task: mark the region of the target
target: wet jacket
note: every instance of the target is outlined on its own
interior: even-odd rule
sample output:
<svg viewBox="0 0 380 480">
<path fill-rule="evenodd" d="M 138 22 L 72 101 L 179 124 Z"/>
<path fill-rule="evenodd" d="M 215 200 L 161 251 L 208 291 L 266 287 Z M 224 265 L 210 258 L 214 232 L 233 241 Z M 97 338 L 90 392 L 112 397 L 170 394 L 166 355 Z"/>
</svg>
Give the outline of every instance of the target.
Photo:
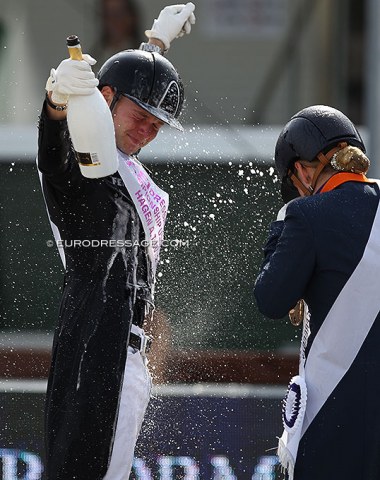
<svg viewBox="0 0 380 480">
<path fill-rule="evenodd" d="M 50 219 L 59 229 L 66 260 L 66 268 L 58 321 L 54 338 L 51 369 L 49 378 L 46 405 L 46 477 L 50 480 L 100 480 L 105 475 L 111 450 L 125 365 L 130 327 L 131 323 L 141 325 L 152 303 L 153 282 L 150 262 L 144 247 L 139 246 L 145 235 L 135 207 L 118 173 L 101 179 L 88 179 L 82 176 L 73 153 L 66 121 L 49 121 L 43 109 L 39 125 L 38 167 L 42 175 L 43 191 Z M 128 246 L 99 246 L 99 241 L 124 240 Z"/>
<path fill-rule="evenodd" d="M 254 293 L 259 310 L 266 316 L 279 319 L 286 316 L 300 298 L 306 299 L 311 315 L 310 322 L 311 334 L 308 341 L 307 352 L 332 305 L 362 257 L 372 226 L 380 197 L 378 184 L 361 183 L 349 181 L 332 190 L 305 198 L 299 198 L 288 204 L 285 220 L 272 223 L 264 251 L 264 260 L 254 288 Z M 380 320 L 378 316 L 351 367 L 330 396 L 301 438 L 295 468 L 294 480 L 315 480 L 326 479 L 343 480 L 361 478 L 368 480 L 380 479 L 380 417 L 378 413 L 380 354 L 378 346 L 380 339 Z"/>
</svg>

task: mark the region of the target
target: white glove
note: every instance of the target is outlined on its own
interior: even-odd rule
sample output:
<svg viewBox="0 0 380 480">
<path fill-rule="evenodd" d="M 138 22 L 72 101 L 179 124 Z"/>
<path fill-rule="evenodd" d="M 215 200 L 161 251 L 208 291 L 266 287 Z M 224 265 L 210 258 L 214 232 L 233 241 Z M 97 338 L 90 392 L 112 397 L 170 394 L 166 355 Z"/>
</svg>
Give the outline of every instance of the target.
<svg viewBox="0 0 380 480">
<path fill-rule="evenodd" d="M 66 59 L 61 62 L 57 69 L 52 69 L 51 71 L 45 87 L 48 92 L 52 90 L 52 102 L 59 104 L 63 104 L 67 103 L 69 95 L 89 95 L 93 93 L 99 82 L 91 68 L 97 61 L 90 56 L 91 55 L 83 54 L 83 60 L 79 61 L 78 60 Z"/>
<path fill-rule="evenodd" d="M 160 40 L 164 45 L 166 50 L 168 50 L 172 41 L 176 38 L 182 37 L 185 34 L 189 34 L 191 30 L 191 25 L 195 24 L 195 17 L 194 13 L 195 6 L 191 1 L 186 4 L 182 4 L 167 6 L 161 11 L 157 19 L 155 19 L 151 30 L 146 30 L 145 34 L 149 39 L 154 38 Z"/>
</svg>

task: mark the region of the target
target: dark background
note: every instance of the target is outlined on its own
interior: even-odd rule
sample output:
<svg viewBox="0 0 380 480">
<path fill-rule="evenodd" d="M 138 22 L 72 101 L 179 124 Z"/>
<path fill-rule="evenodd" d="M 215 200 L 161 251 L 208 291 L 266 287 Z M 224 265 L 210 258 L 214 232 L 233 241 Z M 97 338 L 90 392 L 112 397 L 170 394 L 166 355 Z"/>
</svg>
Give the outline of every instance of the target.
<svg viewBox="0 0 380 480">
<path fill-rule="evenodd" d="M 222 163 L 196 164 L 149 164 L 148 168 L 156 182 L 171 195 L 165 238 L 170 242 L 180 240 L 181 246 L 169 246 L 162 251 L 156 293 L 156 305 L 167 313 L 172 329 L 174 348 L 260 350 L 275 349 L 291 345 L 296 332 L 286 320 L 274 321 L 263 318 L 257 311 L 252 292 L 254 282 L 262 257 L 262 248 L 270 221 L 274 219 L 281 202 L 278 193 L 278 183 L 271 167 L 266 164 L 253 161 L 239 165 Z M 0 164 L 0 252 L 0 305 L 1 331 L 52 330 L 57 316 L 63 272 L 57 248 L 47 246 L 46 242 L 53 239 L 44 204 L 37 173 L 34 163 L 5 162 Z"/>
</svg>

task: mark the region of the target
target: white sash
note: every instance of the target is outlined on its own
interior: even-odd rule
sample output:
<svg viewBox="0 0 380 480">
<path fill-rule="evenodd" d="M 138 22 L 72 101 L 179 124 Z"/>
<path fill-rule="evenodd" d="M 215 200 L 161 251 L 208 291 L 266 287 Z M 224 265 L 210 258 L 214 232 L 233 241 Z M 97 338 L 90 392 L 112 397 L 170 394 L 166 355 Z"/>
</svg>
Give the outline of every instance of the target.
<svg viewBox="0 0 380 480">
<path fill-rule="evenodd" d="M 377 210 L 368 241 L 362 258 L 335 301 L 318 332 L 311 346 L 307 359 L 304 365 L 301 356 L 300 369 L 300 375 L 306 383 L 307 389 L 307 403 L 305 394 L 306 408 L 297 429 L 292 432 L 285 430 L 279 442 L 278 454 L 282 465 L 288 470 L 289 480 L 293 479 L 293 471 L 300 439 L 324 404 L 350 367 L 364 342 L 380 310 L 380 211 L 380 201 Z"/>
<path fill-rule="evenodd" d="M 142 223 L 146 238 L 147 249 L 152 265 L 153 276 L 154 278 L 159 258 L 160 248 L 163 241 L 164 231 L 164 227 L 167 214 L 169 199 L 169 195 L 157 186 L 151 179 L 142 165 L 135 159 L 118 151 L 119 159 L 119 167 L 118 172 L 133 201 Z M 47 208 L 45 196 L 44 198 L 46 207 L 53 234 L 57 245 L 59 245 L 61 240 L 61 236 L 58 228 L 51 219 Z M 58 249 L 64 267 L 65 269 L 65 255 L 63 247 Z M 40 182 L 42 187 L 42 173 L 38 170 Z"/>
<path fill-rule="evenodd" d="M 166 219 L 169 201 L 169 195 L 157 186 L 152 180 L 142 165 L 135 159 L 119 152 L 119 173 L 134 203 L 144 228 L 145 233 L 148 244 L 148 252 L 152 262 L 153 275 L 155 275 L 156 270 L 159 259 L 159 255 L 164 236 L 164 227 Z"/>
</svg>

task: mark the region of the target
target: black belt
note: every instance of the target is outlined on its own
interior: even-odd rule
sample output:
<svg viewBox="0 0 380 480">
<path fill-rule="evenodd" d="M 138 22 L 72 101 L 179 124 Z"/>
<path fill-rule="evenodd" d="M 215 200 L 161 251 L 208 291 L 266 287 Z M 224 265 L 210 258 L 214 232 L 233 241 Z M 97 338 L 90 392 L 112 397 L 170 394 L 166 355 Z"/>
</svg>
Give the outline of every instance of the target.
<svg viewBox="0 0 380 480">
<path fill-rule="evenodd" d="M 130 334 L 129 341 L 129 345 L 138 350 L 142 353 L 145 354 L 149 353 L 152 343 L 153 339 L 149 336 L 146 335 L 142 336 L 136 334 L 132 332 Z"/>
</svg>

